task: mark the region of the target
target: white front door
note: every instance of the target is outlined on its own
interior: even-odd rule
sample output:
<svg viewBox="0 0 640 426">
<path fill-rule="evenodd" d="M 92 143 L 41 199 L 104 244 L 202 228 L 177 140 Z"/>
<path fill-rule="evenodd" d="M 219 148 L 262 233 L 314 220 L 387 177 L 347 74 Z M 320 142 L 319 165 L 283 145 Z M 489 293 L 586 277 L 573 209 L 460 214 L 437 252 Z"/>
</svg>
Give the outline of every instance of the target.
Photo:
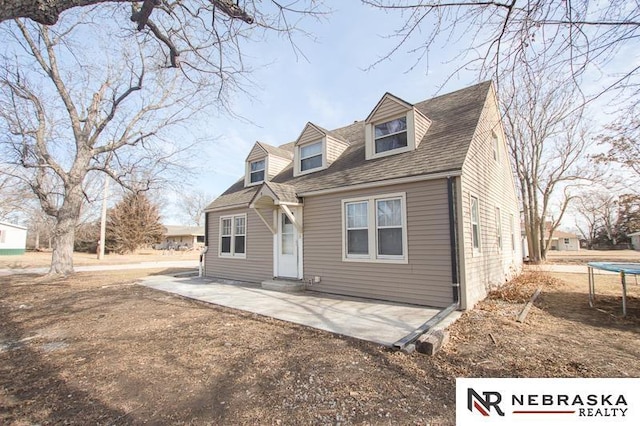
<svg viewBox="0 0 640 426">
<path fill-rule="evenodd" d="M 298 278 L 298 233 L 296 228 L 287 215 L 283 212 L 278 212 L 278 223 L 277 248 L 278 276 L 290 278 Z"/>
</svg>

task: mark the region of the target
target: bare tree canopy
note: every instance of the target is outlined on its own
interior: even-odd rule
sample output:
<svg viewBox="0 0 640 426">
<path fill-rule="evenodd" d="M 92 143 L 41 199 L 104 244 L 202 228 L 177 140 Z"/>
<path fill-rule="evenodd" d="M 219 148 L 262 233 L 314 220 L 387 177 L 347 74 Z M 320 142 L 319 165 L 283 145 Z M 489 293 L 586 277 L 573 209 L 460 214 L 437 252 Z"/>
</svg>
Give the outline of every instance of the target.
<svg viewBox="0 0 640 426">
<path fill-rule="evenodd" d="M 558 227 L 573 196 L 571 189 L 598 177 L 589 162 L 588 150 L 592 142 L 581 123 L 582 110 L 573 108 L 578 96 L 573 86 L 564 86 L 543 70 L 526 67 L 504 84 L 500 105 L 505 112 L 505 129 L 520 196 L 530 261 L 537 262 L 544 260 L 551 243 L 551 236 Z"/>
<path fill-rule="evenodd" d="M 633 115 L 626 117 L 622 120 L 610 125 L 604 130 L 607 132 L 599 137 L 599 143 L 604 144 L 609 147 L 608 151 L 602 154 L 595 156 L 597 160 L 604 163 L 616 163 L 621 165 L 634 174 L 636 178 L 640 178 L 640 119 Z M 637 180 L 635 181 L 636 191 L 640 192 L 637 187 Z"/>
<path fill-rule="evenodd" d="M 589 90 L 592 99 L 612 89 L 626 88 L 628 97 L 637 95 L 640 82 L 640 68 L 636 61 L 627 61 L 627 55 L 636 55 L 640 33 L 640 7 L 637 1 L 615 0 L 608 1 L 580 0 L 569 1 L 549 0 L 458 1 L 432 0 L 417 1 L 403 0 L 363 0 L 363 3 L 388 11 L 402 14 L 405 22 L 390 35 L 397 40 L 395 47 L 381 58 L 379 63 L 404 50 L 414 56 L 417 65 L 433 51 L 443 52 L 442 46 L 461 45 L 465 51 L 461 53 L 454 49 L 454 57 L 463 61 L 459 70 L 476 64 L 485 77 L 497 79 L 506 72 L 510 72 L 523 63 L 547 62 L 547 58 L 553 58 L 552 67 L 564 66 L 563 74 L 577 80 L 591 72 L 590 83 L 595 89 Z M 580 86 L 586 94 L 586 83 Z M 608 74 L 606 68 L 612 65 Z"/>
<path fill-rule="evenodd" d="M 123 15 L 102 18 L 109 20 L 117 19 L 121 27 L 128 28 L 129 33 L 135 29 L 155 40 L 166 66 L 183 68 L 185 72 L 192 73 L 210 72 L 223 76 L 228 72 L 237 72 L 242 62 L 239 53 L 240 39 L 249 37 L 251 30 L 260 28 L 274 31 L 288 37 L 295 49 L 292 36 L 297 31 L 300 18 L 304 16 L 319 17 L 326 13 L 320 0 L 297 0 L 291 3 L 281 4 L 274 0 L 267 2 L 248 0 L 240 6 L 233 0 L 8 0 L 0 0 L 0 22 L 17 18 L 27 18 L 44 25 L 52 25 L 58 22 L 62 12 L 74 8 L 111 4 L 119 6 L 123 11 L 128 10 L 129 21 Z M 226 63 L 234 56 L 236 60 L 230 64 Z"/>
<path fill-rule="evenodd" d="M 203 224 L 204 214 L 204 210 L 206 207 L 215 197 L 205 191 L 199 190 L 188 190 L 182 192 L 179 196 L 176 202 L 181 216 L 187 225 L 200 226 Z"/>
</svg>

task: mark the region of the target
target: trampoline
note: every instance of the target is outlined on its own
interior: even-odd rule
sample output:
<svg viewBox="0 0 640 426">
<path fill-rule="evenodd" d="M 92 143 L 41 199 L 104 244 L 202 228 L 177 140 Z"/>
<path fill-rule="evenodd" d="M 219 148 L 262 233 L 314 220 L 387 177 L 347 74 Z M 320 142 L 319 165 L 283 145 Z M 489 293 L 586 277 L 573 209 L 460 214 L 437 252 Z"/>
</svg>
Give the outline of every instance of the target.
<svg viewBox="0 0 640 426">
<path fill-rule="evenodd" d="M 588 262 L 589 300 L 589 305 L 593 308 L 595 301 L 595 282 L 594 269 L 596 269 L 618 273 L 620 277 L 622 289 L 622 306 L 623 316 L 626 316 L 627 312 L 627 288 L 626 275 L 635 275 L 637 280 L 637 276 L 640 275 L 640 263 L 622 263 L 600 262 Z"/>
</svg>

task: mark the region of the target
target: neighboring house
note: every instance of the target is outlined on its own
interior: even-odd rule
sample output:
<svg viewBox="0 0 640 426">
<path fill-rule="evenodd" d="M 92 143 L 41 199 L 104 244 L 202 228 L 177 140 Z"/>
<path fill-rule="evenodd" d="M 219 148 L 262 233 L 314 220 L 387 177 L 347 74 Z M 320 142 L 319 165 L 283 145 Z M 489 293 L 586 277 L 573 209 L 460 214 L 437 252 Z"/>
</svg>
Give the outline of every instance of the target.
<svg viewBox="0 0 640 426">
<path fill-rule="evenodd" d="M 640 251 L 640 230 L 639 232 L 635 232 L 627 235 L 631 238 L 631 243 L 634 250 L 636 250 Z"/>
<path fill-rule="evenodd" d="M 206 246 L 204 272 L 206 276 L 255 282 L 281 277 L 302 280 L 314 291 L 438 307 L 460 303 L 461 308 L 469 308 L 486 296 L 488 289 L 502 283 L 520 271 L 522 263 L 518 204 L 496 94 L 490 81 L 413 105 L 387 92 L 364 120 L 330 131 L 312 123 L 305 124 L 297 141 L 276 147 L 258 141 L 245 159 L 245 176 L 205 208 Z"/>
<path fill-rule="evenodd" d="M 551 235 L 550 250 L 565 251 L 576 251 L 580 250 L 580 237 L 574 234 L 562 231 L 557 230 Z M 548 234 L 546 234 L 544 238 L 548 238 Z"/>
<path fill-rule="evenodd" d="M 5 222 L 0 222 L 0 255 L 19 255 L 25 253 L 26 243 L 27 228 L 17 225 Z"/>
<path fill-rule="evenodd" d="M 189 249 L 200 248 L 204 246 L 205 233 L 204 226 L 197 227 L 191 226 L 179 226 L 165 225 L 164 227 L 166 231 L 164 235 L 162 243 L 156 246 L 157 249 Z"/>
</svg>

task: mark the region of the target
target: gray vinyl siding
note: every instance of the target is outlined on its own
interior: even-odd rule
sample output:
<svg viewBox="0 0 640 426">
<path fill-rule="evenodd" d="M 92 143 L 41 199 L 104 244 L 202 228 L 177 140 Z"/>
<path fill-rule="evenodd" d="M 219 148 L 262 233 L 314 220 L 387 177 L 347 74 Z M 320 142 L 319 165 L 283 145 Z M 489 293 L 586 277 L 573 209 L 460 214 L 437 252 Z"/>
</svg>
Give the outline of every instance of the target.
<svg viewBox="0 0 640 426">
<path fill-rule="evenodd" d="M 255 144 L 248 156 L 246 161 L 249 162 L 262 159 L 266 157 L 267 153 L 259 144 Z"/>
<path fill-rule="evenodd" d="M 319 275 L 322 282 L 312 285 L 311 289 L 322 292 L 371 298 L 438 307 L 445 307 L 452 303 L 450 250 L 447 189 L 445 180 L 434 180 L 362 190 L 337 193 L 304 198 L 304 270 L 306 280 Z M 379 196 L 401 192 L 406 192 L 408 249 L 408 264 L 348 262 L 342 260 L 342 200 L 362 196 Z"/>
<path fill-rule="evenodd" d="M 344 151 L 348 146 L 342 142 L 335 139 L 327 135 L 326 143 L 327 159 L 327 164 L 328 166 L 332 164 Z"/>
<path fill-rule="evenodd" d="M 208 212 L 209 249 L 205 255 L 205 276 L 253 282 L 259 282 L 273 277 L 273 236 L 262 221 L 252 209 L 237 209 L 220 212 Z M 245 213 L 247 217 L 246 238 L 246 258 L 218 257 L 219 247 L 220 217 Z"/>
<path fill-rule="evenodd" d="M 430 125 L 430 121 L 421 114 L 417 112 L 414 112 L 414 116 L 415 136 L 416 147 L 418 146 L 423 138 L 427 132 Z"/>
<path fill-rule="evenodd" d="M 325 135 L 310 125 L 307 125 L 302 133 L 298 139 L 296 143 L 297 146 L 303 145 L 308 143 L 317 142 L 324 138 Z"/>
<path fill-rule="evenodd" d="M 291 163 L 292 159 L 286 159 L 273 155 L 269 155 L 268 160 L 268 167 L 269 169 L 268 174 L 270 180 L 279 173 Z"/>
<path fill-rule="evenodd" d="M 520 239 L 520 220 L 519 207 L 505 138 L 493 89 L 489 93 L 463 167 L 461 182 L 462 232 L 464 244 L 463 258 L 464 282 L 462 290 L 462 303 L 464 308 L 470 309 L 478 301 L 484 298 L 490 289 L 502 284 L 519 272 L 522 265 L 522 257 Z M 480 252 L 473 251 L 472 236 L 470 196 L 478 197 L 479 203 L 480 237 Z M 496 206 L 500 209 L 502 221 L 502 249 L 498 248 L 496 225 Z M 497 134 L 501 143 L 499 161 L 494 160 L 493 152 L 492 131 Z M 511 246 L 510 223 L 510 215 L 514 215 L 515 250 Z"/>
<path fill-rule="evenodd" d="M 391 99 L 387 98 L 382 101 L 382 102 L 378 107 L 374 114 L 370 117 L 369 122 L 375 122 L 396 116 L 404 114 L 408 111 L 407 107 Z"/>
</svg>

